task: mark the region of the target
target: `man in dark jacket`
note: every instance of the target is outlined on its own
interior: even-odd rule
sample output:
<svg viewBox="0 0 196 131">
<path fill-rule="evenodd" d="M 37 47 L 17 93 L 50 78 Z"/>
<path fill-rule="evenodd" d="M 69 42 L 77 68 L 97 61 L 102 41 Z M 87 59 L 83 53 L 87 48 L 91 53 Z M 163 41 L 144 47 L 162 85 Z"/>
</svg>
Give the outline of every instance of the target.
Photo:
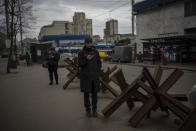
<svg viewBox="0 0 196 131">
<path fill-rule="evenodd" d="M 28 67 L 29 66 L 30 58 L 30 56 L 28 52 L 27 51 L 25 56 L 26 62 Z"/>
<path fill-rule="evenodd" d="M 58 83 L 58 75 L 57 71 L 58 67 L 58 62 L 60 58 L 59 52 L 58 54 L 55 50 L 55 47 L 51 47 L 50 50 L 48 58 L 47 57 L 48 63 L 48 68 L 50 80 L 50 85 L 54 84 L 53 83 L 53 74 L 54 74 L 56 82 L 57 85 Z"/>
<path fill-rule="evenodd" d="M 101 62 L 98 51 L 93 47 L 91 38 L 86 38 L 85 41 L 85 45 L 82 51 L 79 52 L 78 57 L 78 61 L 80 68 L 81 66 L 80 79 L 80 87 L 82 92 L 84 92 L 84 105 L 86 109 L 87 116 L 90 117 L 91 115 L 91 106 L 89 96 L 89 94 L 92 94 L 92 106 L 93 116 L 96 117 L 97 117 L 97 94 L 99 91 L 100 82 L 99 81 L 99 77 L 101 69 Z"/>
</svg>

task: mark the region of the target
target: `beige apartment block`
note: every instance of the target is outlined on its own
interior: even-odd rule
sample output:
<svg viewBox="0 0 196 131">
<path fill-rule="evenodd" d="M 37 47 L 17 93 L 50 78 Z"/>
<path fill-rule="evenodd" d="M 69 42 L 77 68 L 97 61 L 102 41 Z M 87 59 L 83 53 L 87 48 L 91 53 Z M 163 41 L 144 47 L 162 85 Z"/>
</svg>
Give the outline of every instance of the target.
<svg viewBox="0 0 196 131">
<path fill-rule="evenodd" d="M 107 21 L 106 24 L 106 28 L 104 30 L 104 34 L 105 38 L 107 36 L 115 35 L 118 34 L 118 20 L 110 19 L 112 20 Z"/>
<path fill-rule="evenodd" d="M 85 14 L 84 12 L 75 12 L 73 18 L 74 31 L 73 31 L 75 35 L 88 35 L 92 36 L 92 19 L 86 19 Z"/>
<path fill-rule="evenodd" d="M 44 35 L 58 35 L 69 34 L 69 35 L 73 34 L 73 23 L 68 21 L 53 21 L 51 25 L 47 25 L 42 27 L 39 34 L 38 39 L 41 40 Z"/>
<path fill-rule="evenodd" d="M 84 12 L 75 12 L 73 18 L 73 22 L 65 21 L 53 21 L 51 25 L 47 25 L 42 27 L 39 34 L 38 39 L 41 40 L 44 35 L 88 35 L 92 36 L 93 35 L 92 31 L 93 33 L 92 23 L 92 19 L 86 19 L 85 14 Z"/>
</svg>

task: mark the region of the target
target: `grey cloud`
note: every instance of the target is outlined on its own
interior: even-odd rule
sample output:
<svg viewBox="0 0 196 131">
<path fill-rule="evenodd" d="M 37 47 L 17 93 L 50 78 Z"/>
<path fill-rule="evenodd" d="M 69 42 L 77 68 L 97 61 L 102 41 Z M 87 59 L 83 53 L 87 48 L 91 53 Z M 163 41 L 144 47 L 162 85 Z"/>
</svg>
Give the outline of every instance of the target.
<svg viewBox="0 0 196 131">
<path fill-rule="evenodd" d="M 82 11 L 86 13 L 86 17 L 92 19 L 93 19 L 93 34 L 98 34 L 102 36 L 103 36 L 103 30 L 105 26 L 105 22 L 111 17 L 112 18 L 118 19 L 119 23 L 119 33 L 130 33 L 131 31 L 131 13 L 130 8 L 131 10 L 130 4 L 130 0 L 34 0 L 34 13 L 37 18 L 37 24 L 32 26 L 34 30 L 33 29 L 33 34 L 37 37 L 41 26 L 50 24 L 54 20 L 67 20 L 72 21 L 72 15 L 73 17 L 75 11 Z M 137 2 L 142 0 L 136 0 L 136 2 Z M 112 13 L 108 11 L 113 10 Z M 125 6 L 125 3 L 129 3 L 127 4 Z"/>
</svg>

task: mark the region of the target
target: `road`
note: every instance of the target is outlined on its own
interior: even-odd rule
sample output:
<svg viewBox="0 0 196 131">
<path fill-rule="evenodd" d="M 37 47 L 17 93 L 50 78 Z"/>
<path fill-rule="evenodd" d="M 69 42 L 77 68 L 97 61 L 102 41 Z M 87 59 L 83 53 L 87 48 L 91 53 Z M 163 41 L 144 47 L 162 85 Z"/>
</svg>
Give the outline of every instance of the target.
<svg viewBox="0 0 196 131">
<path fill-rule="evenodd" d="M 26 67 L 23 63 L 17 70 L 10 74 L 2 73 L 0 75 L 0 128 L 1 131 L 62 131 L 66 130 L 71 131 L 88 131 L 92 130 L 99 131 L 128 131 L 132 130 L 137 131 L 175 131 L 180 127 L 176 125 L 173 122 L 176 117 L 172 113 L 170 117 L 163 117 L 166 115 L 159 111 L 152 113 L 152 117 L 149 119 L 146 118 L 137 128 L 133 128 L 129 125 L 128 120 L 138 109 L 141 104 L 137 103 L 135 108 L 131 111 L 128 108 L 125 103 L 109 118 L 104 118 L 100 111 L 115 98 L 109 93 L 104 94 L 100 92 L 99 95 L 98 110 L 99 114 L 98 118 L 88 118 L 85 116 L 85 112 L 83 104 L 83 95 L 79 89 L 79 80 L 77 79 L 65 90 L 61 89 L 66 79 L 67 81 L 66 74 L 68 73 L 63 67 L 58 70 L 60 78 L 60 84 L 58 85 L 49 86 L 49 78 L 47 70 L 41 67 L 41 65 L 34 65 L 30 67 Z M 196 83 L 196 72 L 186 71 L 182 77 L 169 92 L 182 93 L 187 93 L 192 86 Z M 142 68 L 140 67 L 125 65 L 118 65 L 118 67 L 122 69 L 128 82 L 131 83 L 141 72 Z M 164 70 L 163 80 L 167 77 L 173 70 Z M 109 66 L 114 66 L 111 64 L 103 64 L 103 68 L 105 69 Z M 118 90 L 120 90 L 112 82 L 111 84 Z M 154 68 L 150 68 L 151 73 Z"/>
</svg>

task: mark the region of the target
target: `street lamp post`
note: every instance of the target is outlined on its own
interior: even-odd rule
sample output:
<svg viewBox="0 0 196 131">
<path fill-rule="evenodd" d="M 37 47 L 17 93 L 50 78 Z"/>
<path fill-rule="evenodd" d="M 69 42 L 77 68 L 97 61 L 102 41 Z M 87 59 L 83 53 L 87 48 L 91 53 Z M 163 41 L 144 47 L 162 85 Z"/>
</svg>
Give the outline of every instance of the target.
<svg viewBox="0 0 196 131">
<path fill-rule="evenodd" d="M 133 0 L 131 0 L 132 13 L 132 33 L 134 36 L 134 27 L 135 29 L 134 22 L 134 9 L 133 9 L 135 1 Z"/>
</svg>

